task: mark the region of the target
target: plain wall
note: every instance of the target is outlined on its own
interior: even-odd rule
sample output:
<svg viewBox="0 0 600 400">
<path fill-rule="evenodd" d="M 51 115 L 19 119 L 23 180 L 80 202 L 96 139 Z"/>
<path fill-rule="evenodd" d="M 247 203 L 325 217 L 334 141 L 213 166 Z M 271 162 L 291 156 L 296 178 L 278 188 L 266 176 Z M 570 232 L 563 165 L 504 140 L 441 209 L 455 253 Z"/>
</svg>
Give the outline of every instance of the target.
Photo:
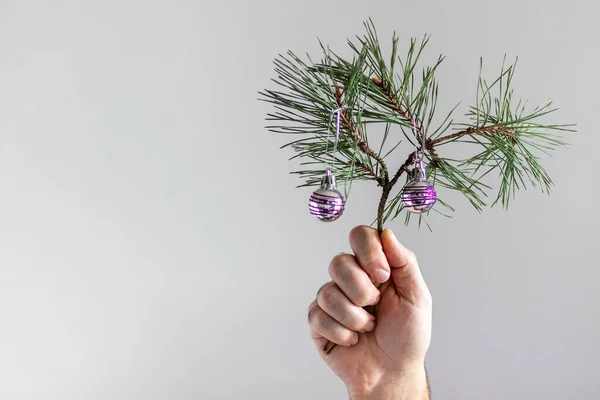
<svg viewBox="0 0 600 400">
<path fill-rule="evenodd" d="M 519 192 L 508 213 L 497 207 L 479 214 L 459 195 L 439 190 L 457 209 L 453 219 L 431 215 L 432 233 L 394 221 L 387 225 L 417 254 L 434 299 L 434 330 L 428 365 L 434 400 L 600 399 L 600 263 L 598 259 L 598 151 L 599 69 L 597 5 L 587 0 L 426 1 L 156 1 L 152 0 L 54 1 L 0 0 L 0 399 L 114 400 L 151 399 L 346 399 L 344 385 L 323 365 L 310 339 L 306 321 L 307 306 L 327 276 L 327 263 L 337 252 L 348 251 L 347 233 L 353 226 L 372 222 L 379 193 L 373 183 L 355 184 L 344 217 L 332 224 L 321 224 L 307 214 L 308 189 L 295 189 L 300 180 L 287 173 L 298 166 L 286 160 L 292 153 L 277 150 L 288 139 L 265 131 L 265 114 L 272 108 L 256 100 L 258 91 L 272 86 L 272 58 L 288 49 L 318 55 L 318 37 L 334 49 L 344 49 L 346 38 L 362 32 L 362 21 L 372 16 L 386 45 L 395 28 L 404 51 L 411 36 L 433 35 L 425 58 L 448 55 L 439 72 L 441 113 L 462 100 L 457 119 L 474 99 L 480 55 L 490 78 L 498 72 L 504 54 L 521 57 L 515 79 L 516 92 L 536 104 L 552 97 L 560 110 L 551 121 L 578 124 L 579 133 L 566 135 L 572 147 L 542 160 L 557 185 L 550 197 L 535 190 Z M 410 150 L 399 151 L 398 165 Z"/>
</svg>

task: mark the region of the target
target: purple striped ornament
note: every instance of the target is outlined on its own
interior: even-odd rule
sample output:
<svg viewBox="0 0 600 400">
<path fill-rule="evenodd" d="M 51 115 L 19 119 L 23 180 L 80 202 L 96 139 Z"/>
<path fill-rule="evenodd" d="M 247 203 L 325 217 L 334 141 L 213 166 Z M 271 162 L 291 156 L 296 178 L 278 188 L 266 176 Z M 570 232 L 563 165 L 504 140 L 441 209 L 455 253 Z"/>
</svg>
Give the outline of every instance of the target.
<svg viewBox="0 0 600 400">
<path fill-rule="evenodd" d="M 331 222 L 337 220 L 342 214 L 344 210 L 345 202 L 344 196 L 337 190 L 335 178 L 328 169 L 322 180 L 319 189 L 313 192 L 309 200 L 309 212 L 323 222 Z"/>
<path fill-rule="evenodd" d="M 434 186 L 425 179 L 425 171 L 421 168 L 414 168 L 411 181 L 404 186 L 401 191 L 401 200 L 404 207 L 406 209 L 413 213 L 420 214 L 427 212 L 433 207 L 436 202 L 437 198 Z"/>
</svg>

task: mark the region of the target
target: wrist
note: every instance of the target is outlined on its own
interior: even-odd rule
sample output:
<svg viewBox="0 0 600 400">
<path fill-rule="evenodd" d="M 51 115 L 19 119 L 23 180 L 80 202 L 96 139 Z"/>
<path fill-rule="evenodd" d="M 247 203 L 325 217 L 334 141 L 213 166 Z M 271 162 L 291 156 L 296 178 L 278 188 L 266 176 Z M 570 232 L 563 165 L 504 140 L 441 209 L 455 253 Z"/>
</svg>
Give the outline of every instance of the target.
<svg viewBox="0 0 600 400">
<path fill-rule="evenodd" d="M 429 400 L 429 388 L 424 364 L 419 364 L 395 373 L 384 376 L 376 383 L 372 387 L 349 389 L 350 400 Z"/>
</svg>

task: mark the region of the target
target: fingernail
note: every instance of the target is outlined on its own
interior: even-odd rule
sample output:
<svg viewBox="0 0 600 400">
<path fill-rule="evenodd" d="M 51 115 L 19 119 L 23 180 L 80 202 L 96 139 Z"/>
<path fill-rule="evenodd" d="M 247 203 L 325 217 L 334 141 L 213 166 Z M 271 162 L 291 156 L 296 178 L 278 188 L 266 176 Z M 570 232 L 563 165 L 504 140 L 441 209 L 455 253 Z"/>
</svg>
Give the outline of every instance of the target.
<svg viewBox="0 0 600 400">
<path fill-rule="evenodd" d="M 373 273 L 374 277 L 378 282 L 382 283 L 388 280 L 390 274 L 389 273 L 389 272 L 383 269 L 378 269 Z"/>
<path fill-rule="evenodd" d="M 368 322 L 365 328 L 366 333 L 367 332 L 371 332 L 375 330 L 376 324 L 375 320 L 373 319 Z"/>
<path fill-rule="evenodd" d="M 356 345 L 358 343 L 359 339 L 359 338 L 358 334 L 355 334 L 353 338 L 351 340 L 350 344 L 352 345 Z"/>
</svg>

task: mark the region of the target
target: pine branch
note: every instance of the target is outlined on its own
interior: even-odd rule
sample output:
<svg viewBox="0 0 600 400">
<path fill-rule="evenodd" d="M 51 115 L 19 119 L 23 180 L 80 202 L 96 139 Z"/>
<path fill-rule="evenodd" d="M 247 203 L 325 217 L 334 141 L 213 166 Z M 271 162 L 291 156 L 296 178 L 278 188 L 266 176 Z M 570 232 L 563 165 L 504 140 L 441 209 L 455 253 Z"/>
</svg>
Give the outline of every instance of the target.
<svg viewBox="0 0 600 400">
<path fill-rule="evenodd" d="M 542 118 L 556 111 L 548 102 L 528 112 L 525 101 L 516 99 L 511 86 L 516 64 L 507 66 L 503 63 L 499 76 L 489 83 L 482 76 L 482 61 L 477 83 L 476 102 L 465 112 L 466 122 L 456 123 L 453 118 L 454 107 L 438 125 L 434 127 L 438 90 L 435 73 L 445 57 L 440 56 L 433 65 L 417 68 L 430 37 L 426 36 L 420 41 L 412 39 L 404 57 L 399 55 L 398 37 L 393 35 L 391 57 L 385 60 L 373 22 L 365 22 L 365 34 L 347 42 L 354 55 L 349 59 L 340 56 L 321 43 L 322 57 L 318 62 L 304 61 L 290 51 L 274 60 L 277 77 L 273 81 L 278 88 L 261 91 L 261 99 L 274 105 L 275 111 L 268 114 L 267 119 L 275 122 L 267 128 L 277 133 L 301 136 L 282 147 L 290 147 L 296 153 L 291 159 L 303 159 L 301 170 L 293 171 L 306 181 L 302 186 L 317 186 L 324 172 L 324 165 L 330 165 L 337 176 L 351 183 L 356 180 L 374 180 L 382 190 L 377 210 L 376 224 L 380 233 L 386 220 L 398 217 L 404 210 L 399 193 L 391 194 L 402 175 L 410 172 L 418 155 L 428 161 L 427 174 L 442 194 L 447 189 L 460 191 L 479 212 L 486 205 L 484 201 L 491 189 L 484 181 L 494 170 L 500 177 L 500 187 L 492 206 L 499 202 L 506 208 L 516 191 L 530 185 L 540 187 L 543 192 L 549 192 L 552 181 L 540 163 L 539 154 L 546 154 L 566 144 L 553 133 L 572 131 L 572 125 L 545 124 Z M 386 142 L 399 132 L 411 146 L 408 156 L 391 178 L 389 168 L 402 140 L 390 149 L 386 149 Z M 479 149 L 471 158 L 456 160 L 441 154 L 440 148 L 451 143 L 474 145 Z M 342 107 L 341 118 L 342 127 L 336 156 L 331 154 L 334 138 L 328 136 L 330 111 Z M 440 199 L 433 210 L 446 216 L 437 206 L 453 211 L 450 205 Z M 386 128 L 378 139 L 371 129 L 382 124 Z M 374 136 L 379 140 L 378 146 L 373 146 Z M 410 221 L 410 213 L 406 213 L 405 222 Z"/>
</svg>

